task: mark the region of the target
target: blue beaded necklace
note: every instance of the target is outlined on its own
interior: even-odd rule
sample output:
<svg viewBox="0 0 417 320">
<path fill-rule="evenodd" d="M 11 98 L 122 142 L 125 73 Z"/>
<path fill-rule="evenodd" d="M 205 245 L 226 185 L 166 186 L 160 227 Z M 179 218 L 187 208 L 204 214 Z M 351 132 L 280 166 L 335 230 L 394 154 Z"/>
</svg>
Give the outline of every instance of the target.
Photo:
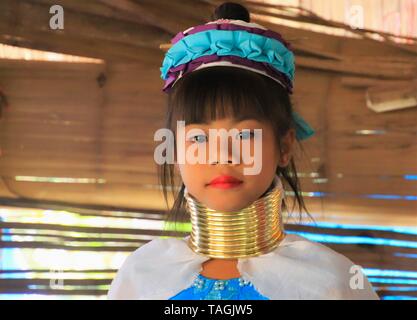
<svg viewBox="0 0 417 320">
<path fill-rule="evenodd" d="M 168 300 L 270 300 L 258 292 L 250 281 L 245 280 L 241 277 L 233 278 L 225 280 L 208 278 L 200 274 L 199 274 L 191 286 L 172 297 Z"/>
</svg>

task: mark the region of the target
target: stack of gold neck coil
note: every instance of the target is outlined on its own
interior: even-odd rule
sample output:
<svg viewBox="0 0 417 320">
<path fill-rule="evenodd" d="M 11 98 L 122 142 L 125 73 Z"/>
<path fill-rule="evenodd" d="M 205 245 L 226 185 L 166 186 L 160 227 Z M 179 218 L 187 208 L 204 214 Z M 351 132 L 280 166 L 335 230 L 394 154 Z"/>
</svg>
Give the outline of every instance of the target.
<svg viewBox="0 0 417 320">
<path fill-rule="evenodd" d="M 280 180 L 275 186 L 263 196 L 244 209 L 234 212 L 225 212 L 213 210 L 208 208 L 197 200 L 186 191 L 185 193 L 186 205 L 186 209 L 190 215 L 192 227 L 191 235 L 188 240 L 188 246 L 196 253 L 213 258 L 231 259 L 232 258 L 241 258 L 261 255 L 269 252 L 276 248 L 285 235 L 282 224 L 281 204 L 284 190 Z"/>
</svg>

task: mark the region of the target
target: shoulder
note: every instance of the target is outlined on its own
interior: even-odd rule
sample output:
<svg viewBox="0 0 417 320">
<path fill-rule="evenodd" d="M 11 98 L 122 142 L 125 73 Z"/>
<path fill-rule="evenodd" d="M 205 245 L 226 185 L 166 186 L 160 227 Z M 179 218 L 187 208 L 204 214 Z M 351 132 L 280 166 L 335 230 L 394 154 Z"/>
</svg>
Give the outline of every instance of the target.
<svg viewBox="0 0 417 320">
<path fill-rule="evenodd" d="M 155 260 L 160 261 L 163 259 L 176 259 L 179 255 L 187 253 L 184 240 L 176 238 L 170 237 L 159 237 L 161 238 L 156 238 L 146 243 L 139 247 L 134 251 L 127 257 L 122 265 L 121 269 L 126 269 L 136 267 L 150 262 Z"/>
<path fill-rule="evenodd" d="M 161 292 L 180 285 L 176 279 L 189 281 L 187 271 L 192 277 L 192 272 L 201 262 L 198 257 L 195 257 L 183 239 L 173 238 L 157 238 L 148 242 L 137 249 L 128 256 L 123 263 L 112 282 L 108 294 L 108 299 L 152 299 L 161 296 Z M 179 270 L 178 275 L 184 274 L 184 278 L 167 278 L 167 275 L 171 274 L 173 270 Z"/>
<path fill-rule="evenodd" d="M 350 259 L 327 246 L 318 242 L 312 241 L 304 237 L 297 234 L 287 234 L 278 250 L 280 250 L 287 255 L 303 261 L 314 261 L 322 265 L 328 265 L 327 271 L 338 272 L 340 266 L 350 266 L 354 264 Z"/>
<path fill-rule="evenodd" d="M 280 262 L 285 261 L 288 268 L 294 270 L 294 280 L 302 281 L 309 284 L 308 290 L 324 298 L 335 299 L 378 299 L 378 297 L 372 288 L 361 266 L 357 265 L 348 258 L 327 246 L 317 242 L 312 241 L 302 236 L 295 234 L 287 234 L 281 246 L 275 251 Z"/>
<path fill-rule="evenodd" d="M 153 256 L 152 252 L 164 246 L 162 240 L 158 238 L 150 241 L 138 248 L 133 252 L 129 254 L 120 267 L 111 283 L 107 296 L 107 298 L 112 300 L 121 299 L 135 299 L 138 295 L 138 287 L 136 279 L 136 274 L 135 270 L 142 260 L 147 258 L 152 260 Z"/>
<path fill-rule="evenodd" d="M 183 248 L 183 240 L 175 238 L 168 238 L 159 237 L 161 238 L 156 238 L 144 244 L 131 253 L 126 259 L 126 264 L 129 265 L 136 264 L 140 262 L 145 258 L 149 259 L 153 259 L 160 258 L 161 255 L 166 256 L 172 255 L 175 250 L 175 253 Z"/>
</svg>

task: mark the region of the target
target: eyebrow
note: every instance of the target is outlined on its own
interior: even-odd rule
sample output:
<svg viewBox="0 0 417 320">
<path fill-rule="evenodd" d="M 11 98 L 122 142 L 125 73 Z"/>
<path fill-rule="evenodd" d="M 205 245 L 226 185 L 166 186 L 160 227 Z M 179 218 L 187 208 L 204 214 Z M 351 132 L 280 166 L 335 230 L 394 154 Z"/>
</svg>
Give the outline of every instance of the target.
<svg viewBox="0 0 417 320">
<path fill-rule="evenodd" d="M 242 122 L 246 120 L 252 120 L 259 121 L 259 120 L 249 116 L 245 115 L 241 115 L 239 116 L 234 118 L 233 124 L 238 124 L 236 123 Z M 194 121 L 196 122 L 191 122 L 186 125 L 198 124 L 202 124 L 207 125 L 211 124 L 211 122 L 203 121 Z"/>
</svg>

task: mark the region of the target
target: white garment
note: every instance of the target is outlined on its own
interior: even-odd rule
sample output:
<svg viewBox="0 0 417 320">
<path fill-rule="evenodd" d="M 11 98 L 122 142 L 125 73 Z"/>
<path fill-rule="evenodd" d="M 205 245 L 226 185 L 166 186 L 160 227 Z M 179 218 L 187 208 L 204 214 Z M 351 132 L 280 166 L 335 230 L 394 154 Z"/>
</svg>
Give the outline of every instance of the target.
<svg viewBox="0 0 417 320">
<path fill-rule="evenodd" d="M 357 277 L 359 272 L 350 269 L 354 264 L 349 259 L 326 246 L 312 241 L 295 234 L 287 234 L 276 249 L 270 252 L 257 257 L 239 258 L 237 267 L 243 279 L 251 282 L 257 291 L 271 300 L 290 299 L 379 299 L 365 275 L 360 271 L 363 276 L 363 289 L 351 289 L 350 284 L 352 277 Z M 202 270 L 202 263 L 210 259 L 206 256 L 200 255 L 191 250 L 186 243 L 188 236 L 184 238 L 157 238 L 145 244 L 129 255 L 112 282 L 108 295 L 109 299 L 167 300 L 183 290 L 191 286 Z"/>
</svg>

